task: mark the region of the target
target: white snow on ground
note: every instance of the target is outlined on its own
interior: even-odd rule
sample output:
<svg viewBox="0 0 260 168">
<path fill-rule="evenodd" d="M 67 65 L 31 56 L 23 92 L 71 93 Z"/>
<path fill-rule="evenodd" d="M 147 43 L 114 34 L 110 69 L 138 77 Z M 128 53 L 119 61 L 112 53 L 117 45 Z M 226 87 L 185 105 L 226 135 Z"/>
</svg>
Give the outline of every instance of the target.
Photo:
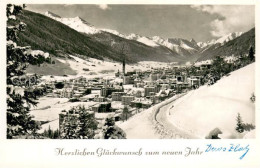
<svg viewBox="0 0 260 168">
<path fill-rule="evenodd" d="M 255 129 L 249 132 L 246 132 L 245 136 L 242 138 L 247 139 L 254 139 L 256 134 L 256 130 Z"/>
<path fill-rule="evenodd" d="M 206 61 L 195 62 L 194 66 L 208 65 L 209 65 L 213 63 L 213 60 L 204 60 Z"/>
<path fill-rule="evenodd" d="M 101 120 L 105 118 L 106 118 L 111 115 L 114 116 L 115 114 L 115 112 L 111 112 L 107 113 L 95 113 L 95 118 L 97 119 L 101 119 Z"/>
<path fill-rule="evenodd" d="M 82 76 L 86 77 L 88 79 L 92 79 L 96 77 L 101 77 L 105 79 L 111 79 L 115 78 L 115 73 L 119 71 L 122 72 L 122 64 L 118 62 L 108 61 L 104 61 L 92 58 L 86 58 L 85 60 L 72 55 L 69 56 L 73 58 L 74 59 L 65 59 L 57 58 L 57 60 L 63 63 L 68 64 L 71 68 L 77 72 L 77 75 L 68 75 L 67 77 L 61 76 L 43 76 L 42 79 L 50 81 L 59 80 L 66 80 Z M 139 62 L 136 64 L 126 65 L 126 72 L 130 72 L 135 70 L 138 71 L 144 71 L 149 70 L 152 68 L 160 68 L 167 67 L 171 66 L 167 63 L 160 62 L 160 63 L 152 61 L 141 61 L 143 62 Z M 115 80 L 119 81 L 118 79 Z"/>
<path fill-rule="evenodd" d="M 161 108 L 159 107 L 163 107 L 165 103 L 166 104 L 174 100 L 179 96 L 174 96 L 169 99 L 153 106 L 133 116 L 128 120 L 124 122 L 117 122 L 117 125 L 121 128 L 126 132 L 127 139 L 158 139 L 162 138 L 163 134 L 162 129 L 158 127 L 158 125 L 155 120 L 156 110 Z"/>
<path fill-rule="evenodd" d="M 49 57 L 49 53 L 46 53 L 40 50 L 32 50 L 31 53 L 32 56 L 36 56 L 40 55 L 44 57 L 44 58 L 48 58 Z"/>
<path fill-rule="evenodd" d="M 123 109 L 124 107 L 124 105 L 122 105 L 121 101 L 112 101 L 111 103 L 111 107 L 117 109 Z"/>
<path fill-rule="evenodd" d="M 152 116 L 153 108 L 155 107 L 152 107 L 148 109 L 143 111 L 142 112 L 135 115 L 129 119 L 127 120 L 129 121 L 117 123 L 119 127 L 123 129 L 126 133 L 127 139 L 159 139 L 160 137 L 160 135 L 155 133 L 154 125 L 152 123 Z"/>
<path fill-rule="evenodd" d="M 255 106 L 250 100 L 251 95 L 254 91 L 254 63 L 239 70 L 232 72 L 231 75 L 220 80 L 215 85 L 209 86 L 203 86 L 196 90 L 193 90 L 184 96 L 175 101 L 171 100 L 173 102 L 165 106 L 167 112 L 161 116 L 160 120 L 166 122 L 169 126 L 169 123 L 178 129 L 180 134 L 183 133 L 180 137 L 186 137 L 188 133 L 193 137 L 204 139 L 209 132 L 217 127 L 224 133 L 219 135 L 222 138 L 244 138 L 255 138 L 255 131 L 246 132 L 242 134 L 238 134 L 235 130 L 236 124 L 236 117 L 239 112 L 244 123 L 248 123 L 255 124 L 255 111 L 254 113 Z M 122 128 L 127 134 L 127 138 L 134 139 L 157 139 L 161 137 L 161 135 L 156 133 L 155 126 L 153 123 L 153 109 L 162 104 L 163 102 L 156 105 L 135 115 L 125 122 L 118 123 L 118 126 Z"/>
<path fill-rule="evenodd" d="M 32 105 L 31 110 L 38 110 L 44 108 L 46 108 L 48 106 L 53 106 L 57 104 L 64 103 L 68 101 L 68 98 L 53 98 L 43 97 L 39 99 L 37 106 L 33 106 Z"/>
<path fill-rule="evenodd" d="M 203 86 L 196 90 L 191 92 L 174 103 L 174 107 L 169 110 L 170 115 L 168 115 L 169 121 L 174 125 L 182 129 L 187 131 L 192 132 L 197 136 L 201 138 L 205 138 L 208 133 L 216 127 L 220 129 L 224 133 L 218 136 L 222 138 L 242 138 L 246 133 L 242 134 L 238 134 L 235 129 L 236 125 L 236 117 L 239 112 L 244 123 L 255 124 L 255 106 L 250 100 L 250 98 L 255 89 L 254 71 L 255 63 L 252 64 L 231 73 L 231 75 L 220 80 L 215 84 L 211 86 Z"/>
<path fill-rule="evenodd" d="M 40 121 L 52 121 L 48 123 L 43 125 L 42 124 L 42 129 L 38 131 L 41 132 L 43 132 L 45 128 L 49 128 L 49 125 L 53 131 L 54 130 L 58 129 L 58 125 L 59 126 L 57 121 L 59 117 L 59 113 L 63 110 L 68 110 L 75 106 L 82 105 L 86 107 L 86 108 L 95 104 L 97 104 L 97 102 L 68 102 L 68 99 L 66 98 L 58 98 L 42 97 L 41 99 L 40 97 L 39 103 L 37 107 L 32 107 L 32 109 L 30 112 L 31 115 L 33 115 L 35 120 Z"/>
<path fill-rule="evenodd" d="M 169 63 L 160 62 L 150 61 L 141 61 L 137 63 L 137 66 L 138 64 L 137 69 L 144 70 L 148 70 L 152 68 L 164 68 L 171 67 Z"/>
<path fill-rule="evenodd" d="M 59 119 L 56 119 L 46 124 L 44 124 L 42 125 L 40 130 L 37 132 L 42 133 L 45 131 L 43 130 L 48 130 L 49 128 L 54 131 L 58 129 L 59 129 Z"/>
</svg>

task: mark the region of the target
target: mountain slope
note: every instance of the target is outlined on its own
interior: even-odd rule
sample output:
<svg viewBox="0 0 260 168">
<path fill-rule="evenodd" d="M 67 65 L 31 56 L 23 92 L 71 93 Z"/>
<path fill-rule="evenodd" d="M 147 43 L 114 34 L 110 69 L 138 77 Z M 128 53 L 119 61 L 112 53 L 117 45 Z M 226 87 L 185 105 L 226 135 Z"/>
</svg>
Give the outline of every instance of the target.
<svg viewBox="0 0 260 168">
<path fill-rule="evenodd" d="M 218 43 L 214 44 L 203 50 L 199 53 L 196 54 L 199 55 L 200 55 L 198 61 L 206 60 L 211 59 L 217 56 L 232 56 L 230 55 L 238 56 L 242 54 L 248 54 L 248 53 L 250 46 L 254 46 L 252 47 L 255 48 L 255 28 L 252 28 L 252 29 L 238 37 L 225 43 Z"/>
<path fill-rule="evenodd" d="M 20 39 L 19 44 L 23 45 L 28 45 L 32 47 L 32 49 L 39 49 L 49 53 L 56 56 L 60 56 L 61 53 L 74 54 L 78 54 L 100 59 L 108 58 L 120 61 L 120 55 L 114 52 L 111 48 L 104 45 L 87 36 L 76 31 L 61 23 L 40 14 L 29 11 L 24 10 L 22 15 L 17 18 L 24 22 L 27 26 L 24 32 L 20 33 L 19 36 Z"/>
<path fill-rule="evenodd" d="M 211 41 L 205 42 L 198 42 L 197 45 L 204 50 L 207 48 L 209 48 L 209 47 L 218 43 L 222 45 L 223 45 L 229 41 L 230 41 L 242 35 L 244 33 L 242 32 L 233 32 L 221 37 L 218 39 L 212 39 Z"/>
<path fill-rule="evenodd" d="M 95 28 L 95 27 L 79 17 L 71 18 L 62 18 L 59 16 L 48 11 L 44 13 L 46 14 L 45 15 L 70 27 L 79 32 L 80 32 L 91 35 L 98 34 L 102 34 L 106 32 L 110 33 L 128 40 L 134 40 L 136 41 L 144 44 L 151 47 L 155 47 L 164 46 L 168 48 L 178 55 L 185 57 L 186 56 L 190 56 L 198 51 L 200 48 L 195 41 L 196 40 L 189 41 L 184 39 L 176 38 L 172 38 L 165 40 L 163 38 L 159 37 L 153 38 L 140 35 L 133 33 L 132 33 L 128 35 L 123 34 L 115 30 L 107 29 L 101 29 Z"/>
<path fill-rule="evenodd" d="M 32 49 L 42 50 L 51 54 L 55 56 L 59 56 L 68 54 L 77 55 L 77 54 L 89 57 L 100 59 L 108 59 L 118 61 L 122 61 L 122 54 L 116 49 L 112 46 L 116 41 L 116 43 L 123 42 L 129 45 L 130 51 L 126 55 L 126 62 L 131 63 L 142 61 L 176 62 L 186 62 L 188 58 L 181 57 L 175 52 L 170 50 L 164 46 L 152 47 L 135 40 L 131 40 L 123 38 L 107 32 L 101 31 L 97 33 L 92 34 L 92 33 L 87 34 L 85 33 L 79 32 L 64 24 L 58 21 L 45 16 L 40 14 L 25 10 L 18 18 L 27 24 L 26 31 L 19 35 L 20 39 L 19 45 L 28 45 L 32 47 Z M 76 20 L 84 25 L 89 24 L 77 16 L 76 18 L 72 19 L 66 19 L 64 20 L 72 23 Z"/>
<path fill-rule="evenodd" d="M 114 44 L 119 43 L 124 43 L 128 45 L 129 49 L 126 54 L 127 56 L 128 57 L 134 60 L 143 61 L 148 61 L 169 62 L 186 62 L 188 58 L 182 57 L 177 53 L 173 51 L 166 47 L 162 46 L 155 47 L 151 47 L 140 42 L 133 40 L 129 40 L 115 35 L 107 32 L 101 32 L 103 33 L 99 33 L 91 35 L 91 37 L 103 44 L 112 47 Z"/>
<path fill-rule="evenodd" d="M 191 41 L 189 41 L 184 39 L 178 38 L 170 38 L 166 39 L 166 40 L 158 36 L 155 36 L 151 39 L 157 43 L 168 48 L 177 53 L 181 56 L 191 56 L 195 53 L 197 53 L 200 49 L 200 48 L 197 44 L 193 38 Z"/>
<path fill-rule="evenodd" d="M 131 63 L 142 61 L 174 62 L 178 62 L 181 64 L 198 60 L 202 60 L 211 59 L 218 55 L 240 55 L 248 52 L 248 48 L 255 45 L 254 29 L 236 38 L 235 37 L 241 34 L 231 34 L 217 40 L 210 41 L 214 44 L 201 49 L 202 43 L 198 43 L 194 40 L 188 40 L 177 38 L 169 38 L 165 40 L 163 38 L 156 36 L 151 38 L 135 34 L 131 34 L 126 36 L 117 32 L 117 31 L 97 29 L 84 20 L 79 17 L 71 18 L 63 18 L 49 12 L 45 16 L 40 14 L 25 10 L 18 18 L 27 24 L 26 32 L 19 34 L 20 40 L 18 44 L 23 46 L 28 45 L 37 50 L 42 50 L 56 56 L 63 56 L 69 54 L 108 60 L 122 61 L 122 55 L 120 51 L 112 45 L 116 43 L 124 43 L 129 46 L 129 50 L 126 54 L 126 62 Z M 218 44 L 216 41 L 223 42 Z M 234 41 L 230 39 L 235 38 Z"/>
<path fill-rule="evenodd" d="M 51 12 L 48 11 L 43 14 L 53 19 L 62 23 L 79 32 L 85 33 L 87 34 L 91 34 L 100 33 L 100 30 L 97 29 L 86 21 L 79 17 L 71 18 L 62 18 L 59 16 Z"/>
<path fill-rule="evenodd" d="M 237 133 L 235 129 L 237 124 L 236 117 L 239 112 L 244 123 L 252 124 L 255 125 L 255 104 L 251 102 L 250 98 L 255 91 L 255 62 L 247 66 L 230 73 L 230 76 L 224 77 L 215 84 L 211 86 L 203 86 L 196 90 L 195 90 L 181 98 L 178 102 L 175 103 L 173 108 L 169 111 L 168 116 L 169 121 L 175 125 L 183 129 L 188 131 L 201 138 L 205 138 L 211 130 L 218 128 L 224 133 L 219 135 L 222 138 L 230 139 L 237 138 L 242 138 L 246 133 L 241 134 Z"/>
<path fill-rule="evenodd" d="M 179 46 L 177 46 L 181 49 L 175 50 L 174 48 L 170 48 L 166 46 L 167 48 L 163 47 L 166 45 L 161 45 L 156 42 L 151 38 L 132 33 L 129 35 L 125 35 L 115 30 L 105 29 L 99 29 L 95 27 L 79 17 L 71 18 L 62 18 L 59 16 L 48 11 L 44 13 L 45 15 L 70 27 L 74 29 L 79 32 L 87 34 L 91 37 L 93 37 L 98 41 L 103 44 L 112 47 L 112 44 L 122 42 L 127 43 L 130 49 L 127 54 L 130 59 L 141 61 L 162 61 L 161 57 L 165 59 L 162 60 L 166 62 L 171 61 L 176 61 L 181 62 L 181 61 L 185 62 L 186 61 L 185 57 L 177 57 L 182 56 L 190 55 L 190 52 Z M 149 58 L 146 57 L 149 56 Z"/>
</svg>

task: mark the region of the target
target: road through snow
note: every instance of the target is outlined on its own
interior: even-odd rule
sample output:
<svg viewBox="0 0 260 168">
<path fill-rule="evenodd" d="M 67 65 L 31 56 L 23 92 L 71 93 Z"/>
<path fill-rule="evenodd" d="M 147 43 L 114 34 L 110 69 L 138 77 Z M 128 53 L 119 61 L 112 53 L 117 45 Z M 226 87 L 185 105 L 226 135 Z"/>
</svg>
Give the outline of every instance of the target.
<svg viewBox="0 0 260 168">
<path fill-rule="evenodd" d="M 122 128 L 126 133 L 128 139 L 160 139 L 158 138 L 168 139 L 172 138 L 176 139 L 180 138 L 191 139 L 203 139 L 208 135 L 210 131 L 218 127 L 223 132 L 218 136 L 223 139 L 231 139 L 254 138 L 255 136 L 254 130 L 246 131 L 243 133 L 237 133 L 235 128 L 237 123 L 236 118 L 239 112 L 242 118 L 242 121 L 247 124 L 255 125 L 255 104 L 249 99 L 255 91 L 255 75 L 254 71 L 255 63 L 254 63 L 230 73 L 230 75 L 223 78 L 213 85 L 209 86 L 202 86 L 196 90 L 192 90 L 185 94 L 181 95 L 177 95 L 149 108 L 134 116 L 125 122 L 118 123 L 118 126 Z"/>
<path fill-rule="evenodd" d="M 170 103 L 161 107 L 155 117 L 158 125 L 159 125 L 161 131 L 159 131 L 161 135 L 161 138 L 168 139 L 195 139 L 199 138 L 195 136 L 188 132 L 181 129 L 177 127 L 171 122 L 169 121 L 169 117 L 174 109 L 174 105 L 177 103 L 181 103 L 176 100 L 180 99 L 182 98 L 178 97 L 170 102 Z M 192 95 L 193 91 L 190 91 L 186 96 L 188 97 Z M 185 95 L 180 95 L 183 96 Z"/>
<path fill-rule="evenodd" d="M 169 114 L 169 109 L 172 105 L 176 103 L 180 103 L 179 99 L 180 99 L 185 95 L 185 96 L 190 95 L 192 91 L 186 95 L 186 94 L 177 95 L 158 104 L 150 108 L 139 113 L 132 117 L 127 121 L 125 122 L 117 123 L 117 125 L 123 129 L 126 133 L 127 135 L 127 139 L 180 139 L 180 138 L 184 139 L 198 138 L 178 128 L 168 121 L 167 116 L 168 118 L 167 112 L 167 110 Z"/>
</svg>

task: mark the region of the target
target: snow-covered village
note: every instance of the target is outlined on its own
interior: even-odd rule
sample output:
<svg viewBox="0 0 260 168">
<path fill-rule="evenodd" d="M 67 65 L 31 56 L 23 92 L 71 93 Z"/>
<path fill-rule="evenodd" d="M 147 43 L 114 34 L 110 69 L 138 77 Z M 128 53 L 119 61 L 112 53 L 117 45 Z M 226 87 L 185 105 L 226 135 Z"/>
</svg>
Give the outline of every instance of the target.
<svg viewBox="0 0 260 168">
<path fill-rule="evenodd" d="M 236 28 L 227 31 L 213 30 L 206 35 L 204 39 L 200 36 L 195 36 L 208 42 L 198 42 L 193 39 L 181 34 L 175 38 L 174 34 L 169 34 L 170 39 L 163 34 L 148 33 L 144 35 L 132 33 L 128 33 L 125 29 L 113 30 L 117 27 L 102 26 L 98 21 L 93 26 L 88 19 L 88 14 L 84 15 L 84 11 L 76 13 L 77 8 L 60 5 L 30 5 L 22 6 L 9 4 L 7 8 L 7 133 L 7 139 L 245 139 L 255 138 L 255 31 L 254 24 L 244 23 Z M 219 15 L 227 19 L 217 21 L 228 21 L 225 11 L 221 14 L 217 12 L 219 8 L 214 6 L 184 6 L 182 10 L 203 14 L 204 20 L 208 17 L 214 21 L 215 15 Z M 89 19 L 98 19 L 99 15 L 98 11 L 105 12 L 96 5 L 85 5 L 88 12 L 93 12 L 94 17 Z M 149 15 L 149 10 L 172 11 L 171 6 L 160 7 L 143 5 L 140 9 L 147 9 Z M 107 10 L 124 10 L 124 5 L 110 5 Z M 135 20 L 139 21 L 132 12 L 129 21 Z M 138 12 L 140 7 L 135 6 L 134 10 Z M 70 14 L 61 11 L 71 10 Z M 254 19 L 250 14 L 247 20 Z M 168 21 L 162 19 L 161 24 Z M 197 34 L 194 29 L 192 36 Z M 226 9 L 233 10 L 231 6 Z M 211 11 L 216 11 L 213 16 Z M 208 28 L 213 28 L 211 23 Z M 121 24 L 114 21 L 113 24 Z M 173 33 L 176 27 L 172 27 Z"/>
</svg>

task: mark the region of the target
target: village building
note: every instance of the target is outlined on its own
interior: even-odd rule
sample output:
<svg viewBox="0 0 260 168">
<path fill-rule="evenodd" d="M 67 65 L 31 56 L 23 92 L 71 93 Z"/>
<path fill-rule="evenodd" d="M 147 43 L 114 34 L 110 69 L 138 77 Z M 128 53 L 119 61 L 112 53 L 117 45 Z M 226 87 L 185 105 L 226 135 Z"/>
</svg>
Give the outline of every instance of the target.
<svg viewBox="0 0 260 168">
<path fill-rule="evenodd" d="M 124 76 L 123 79 L 123 84 L 126 85 L 130 84 L 134 84 L 134 77 L 132 76 Z"/>
<path fill-rule="evenodd" d="M 99 104 L 97 104 L 91 107 L 92 109 L 92 111 L 99 113 L 104 113 L 111 112 L 111 102 L 103 102 Z"/>
<path fill-rule="evenodd" d="M 113 87 L 103 87 L 102 89 L 101 87 L 100 95 L 103 97 L 107 97 L 107 96 L 112 94 L 114 92 L 121 92 L 124 90 L 122 88 L 118 89 L 117 89 Z"/>
<path fill-rule="evenodd" d="M 94 97 L 94 101 L 97 102 L 105 102 L 106 99 L 103 97 Z"/>
<path fill-rule="evenodd" d="M 126 95 L 126 93 L 124 92 L 113 92 L 112 95 L 112 101 L 122 101 L 122 96 Z"/>
<path fill-rule="evenodd" d="M 134 100 L 134 96 L 122 96 L 122 105 L 129 105 L 132 103 L 130 102 Z"/>
</svg>

